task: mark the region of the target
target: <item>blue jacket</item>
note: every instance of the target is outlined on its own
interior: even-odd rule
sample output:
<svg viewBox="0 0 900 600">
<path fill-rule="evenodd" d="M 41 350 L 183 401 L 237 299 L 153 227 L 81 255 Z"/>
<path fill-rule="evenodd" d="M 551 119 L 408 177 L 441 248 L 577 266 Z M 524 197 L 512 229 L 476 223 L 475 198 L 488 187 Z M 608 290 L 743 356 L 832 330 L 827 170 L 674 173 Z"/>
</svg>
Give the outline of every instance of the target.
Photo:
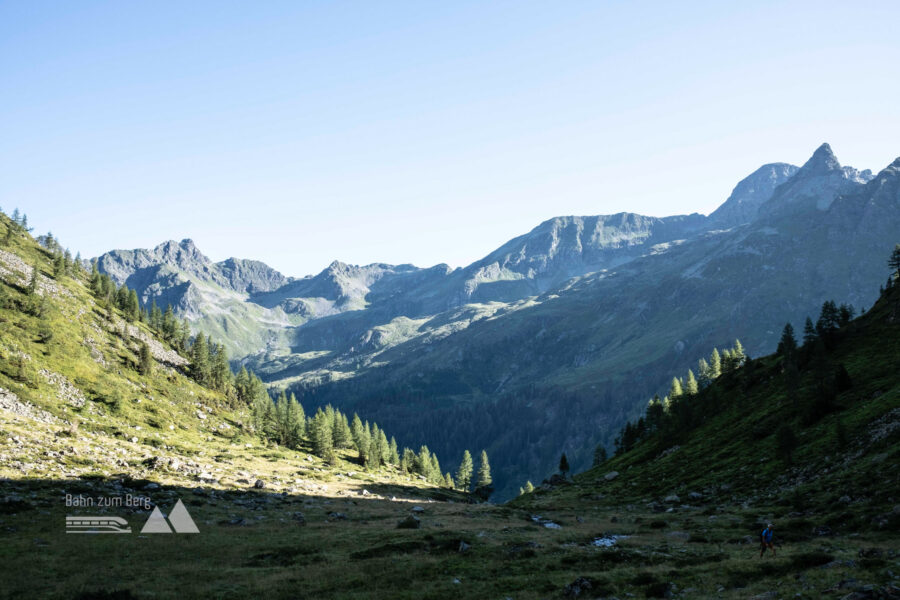
<svg viewBox="0 0 900 600">
<path fill-rule="evenodd" d="M 761 535 L 761 539 L 766 543 L 771 543 L 773 538 L 774 530 L 771 530 L 767 528 L 767 529 L 763 530 Z"/>
</svg>

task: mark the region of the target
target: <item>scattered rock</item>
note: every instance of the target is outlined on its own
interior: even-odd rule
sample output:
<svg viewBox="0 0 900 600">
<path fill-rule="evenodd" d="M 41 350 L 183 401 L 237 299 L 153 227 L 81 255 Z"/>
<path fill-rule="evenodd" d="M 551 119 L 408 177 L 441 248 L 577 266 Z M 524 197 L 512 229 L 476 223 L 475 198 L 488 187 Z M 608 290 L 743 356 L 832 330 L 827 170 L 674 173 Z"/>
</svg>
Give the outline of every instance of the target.
<svg viewBox="0 0 900 600">
<path fill-rule="evenodd" d="M 612 471 L 605 474 L 603 478 L 607 481 L 609 481 L 613 480 L 619 476 L 619 472 L 615 471 Z"/>
<path fill-rule="evenodd" d="M 614 546 L 618 541 L 618 540 L 627 538 L 629 536 L 607 534 L 600 537 L 594 538 L 590 545 L 597 547 L 608 548 Z"/>
<path fill-rule="evenodd" d="M 417 517 L 410 515 L 398 523 L 397 528 L 400 529 L 419 529 L 421 526 L 421 522 Z"/>
<path fill-rule="evenodd" d="M 424 513 L 425 511 L 425 509 L 423 507 L 419 506 L 414 506 L 411 510 L 412 512 L 417 513 Z"/>
<path fill-rule="evenodd" d="M 671 503 L 678 503 L 680 502 L 680 498 L 678 495 L 672 494 L 670 495 L 669 495 L 664 498 L 664 502 Z"/>
<path fill-rule="evenodd" d="M 253 485 L 254 489 L 263 489 L 266 487 L 266 483 L 262 480 L 261 479 L 257 479 Z"/>
<path fill-rule="evenodd" d="M 300 525 L 304 525 L 306 524 L 305 517 L 302 512 L 294 512 L 291 516 L 292 520 L 293 520 L 297 521 Z"/>
<path fill-rule="evenodd" d="M 574 598 L 583 597 L 581 596 L 593 589 L 595 582 L 593 579 L 586 577 L 578 577 L 564 588 L 563 593 L 565 597 Z"/>
<path fill-rule="evenodd" d="M 471 548 L 470 544 L 468 544 L 464 541 L 461 540 L 459 544 L 458 551 L 459 553 L 465 552 Z"/>
<path fill-rule="evenodd" d="M 339 512 L 330 512 L 329 514 L 328 512 L 328 517 L 333 520 L 347 520 L 347 515 L 343 513 Z"/>
</svg>

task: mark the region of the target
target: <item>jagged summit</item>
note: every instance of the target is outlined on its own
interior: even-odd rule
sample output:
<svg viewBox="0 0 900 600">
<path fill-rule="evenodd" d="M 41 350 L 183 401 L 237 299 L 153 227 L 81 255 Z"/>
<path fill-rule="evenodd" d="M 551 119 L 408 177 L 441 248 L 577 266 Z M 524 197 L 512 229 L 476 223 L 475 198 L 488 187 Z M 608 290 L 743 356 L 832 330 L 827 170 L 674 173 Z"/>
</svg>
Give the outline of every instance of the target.
<svg viewBox="0 0 900 600">
<path fill-rule="evenodd" d="M 805 164 L 800 168 L 800 172 L 804 174 L 822 174 L 841 169 L 841 165 L 831 147 L 828 143 L 822 143 L 815 151 Z"/>
</svg>

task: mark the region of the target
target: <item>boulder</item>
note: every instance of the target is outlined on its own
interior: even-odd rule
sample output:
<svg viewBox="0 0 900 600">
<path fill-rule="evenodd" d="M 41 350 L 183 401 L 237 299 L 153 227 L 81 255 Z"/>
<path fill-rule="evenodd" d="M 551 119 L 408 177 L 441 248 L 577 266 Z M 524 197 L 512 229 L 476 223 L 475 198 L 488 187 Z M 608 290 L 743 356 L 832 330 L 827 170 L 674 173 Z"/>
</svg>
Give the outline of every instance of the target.
<svg viewBox="0 0 900 600">
<path fill-rule="evenodd" d="M 258 479 L 254 482 L 253 487 L 256 489 L 263 489 L 267 486 L 266 485 L 264 481 L 260 479 Z"/>
<path fill-rule="evenodd" d="M 619 476 L 619 472 L 615 471 L 612 471 L 604 475 L 604 480 L 609 481 L 613 480 Z"/>
<path fill-rule="evenodd" d="M 421 526 L 421 522 L 417 517 L 410 515 L 404 519 L 399 522 L 397 526 L 398 529 L 419 529 Z"/>
</svg>

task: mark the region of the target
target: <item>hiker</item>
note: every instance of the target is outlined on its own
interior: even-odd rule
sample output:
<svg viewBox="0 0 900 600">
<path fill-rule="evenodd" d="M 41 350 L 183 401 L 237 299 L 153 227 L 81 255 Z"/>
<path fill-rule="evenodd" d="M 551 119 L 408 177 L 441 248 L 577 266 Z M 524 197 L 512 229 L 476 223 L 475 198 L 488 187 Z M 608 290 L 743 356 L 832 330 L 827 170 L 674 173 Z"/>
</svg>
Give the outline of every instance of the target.
<svg viewBox="0 0 900 600">
<path fill-rule="evenodd" d="M 776 553 L 773 542 L 774 527 L 772 523 L 769 523 L 766 529 L 763 530 L 760 535 L 761 547 L 760 554 L 760 558 L 762 558 L 767 548 L 771 549 L 773 557 L 775 557 Z"/>
</svg>

